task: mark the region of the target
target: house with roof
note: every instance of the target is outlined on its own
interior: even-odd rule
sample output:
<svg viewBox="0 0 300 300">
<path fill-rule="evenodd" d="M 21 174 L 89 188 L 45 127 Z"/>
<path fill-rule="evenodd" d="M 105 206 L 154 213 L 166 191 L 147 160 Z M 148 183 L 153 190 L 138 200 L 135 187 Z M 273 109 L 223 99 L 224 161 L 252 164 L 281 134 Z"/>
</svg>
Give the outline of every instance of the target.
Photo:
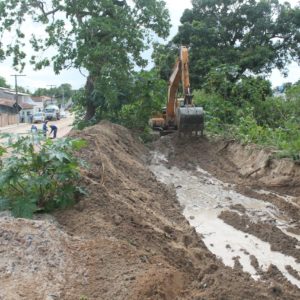
<svg viewBox="0 0 300 300">
<path fill-rule="evenodd" d="M 15 91 L 7 88 L 0 88 L 0 97 L 2 105 L 0 104 L 1 121 L 2 127 L 20 122 L 26 122 L 31 123 L 31 117 L 34 113 L 39 111 L 39 109 L 35 102 L 31 98 L 29 94 L 23 93 L 18 93 L 18 101 L 16 101 L 16 95 Z"/>
<path fill-rule="evenodd" d="M 51 102 L 51 97 L 45 96 L 32 96 L 31 98 L 35 103 L 35 104 L 38 109 L 38 111 L 43 111 L 44 109 L 47 105 L 47 103 Z"/>
<path fill-rule="evenodd" d="M 0 96 L 0 127 L 2 127 L 10 125 L 17 124 L 19 116 L 18 113 L 21 109 L 21 107 L 17 105 L 16 105 L 15 101 L 10 100 L 12 99 L 8 99 L 2 98 Z"/>
</svg>

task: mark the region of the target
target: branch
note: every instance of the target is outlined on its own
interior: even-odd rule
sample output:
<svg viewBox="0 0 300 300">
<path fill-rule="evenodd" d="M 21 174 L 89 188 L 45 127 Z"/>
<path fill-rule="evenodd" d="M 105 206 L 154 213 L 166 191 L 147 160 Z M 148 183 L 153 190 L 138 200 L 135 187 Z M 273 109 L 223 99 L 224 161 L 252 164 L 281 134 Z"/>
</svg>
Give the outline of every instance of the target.
<svg viewBox="0 0 300 300">
<path fill-rule="evenodd" d="M 78 68 L 80 69 L 78 69 L 82 76 L 86 78 L 87 77 L 89 77 L 87 75 L 83 74 L 80 67 Z"/>
<path fill-rule="evenodd" d="M 60 7 L 58 7 L 50 11 L 46 12 L 44 8 L 44 2 L 40 1 L 36 1 L 35 5 L 33 2 L 33 6 L 39 8 L 43 14 L 45 18 L 46 17 L 50 15 L 53 15 L 60 10 Z"/>
</svg>

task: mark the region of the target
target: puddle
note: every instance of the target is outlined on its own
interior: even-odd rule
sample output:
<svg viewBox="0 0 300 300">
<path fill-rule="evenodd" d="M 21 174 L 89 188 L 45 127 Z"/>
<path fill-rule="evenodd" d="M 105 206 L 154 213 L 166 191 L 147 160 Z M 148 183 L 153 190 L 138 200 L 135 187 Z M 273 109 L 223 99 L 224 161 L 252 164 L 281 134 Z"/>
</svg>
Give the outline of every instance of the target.
<svg viewBox="0 0 300 300">
<path fill-rule="evenodd" d="M 153 158 L 150 168 L 160 181 L 168 185 L 171 184 L 175 186 L 178 199 L 184 209 L 183 213 L 190 223 L 197 231 L 203 235 L 203 240 L 210 251 L 215 254 L 228 266 L 233 267 L 234 263 L 233 258 L 238 256 L 244 271 L 250 273 L 254 279 L 258 279 L 259 277 L 250 262 L 250 255 L 254 255 L 257 258 L 260 268 L 266 271 L 271 264 L 275 265 L 290 282 L 296 285 L 300 288 L 300 281 L 295 278 L 286 271 L 285 266 L 290 265 L 300 273 L 300 264 L 297 264 L 295 258 L 287 256 L 279 252 L 271 251 L 270 244 L 265 242 L 250 234 L 246 234 L 223 222 L 218 216 L 223 210 L 229 210 L 234 205 L 241 204 L 246 210 L 245 212 L 252 221 L 257 222 L 258 220 L 270 222 L 278 227 L 286 233 L 285 229 L 289 227 L 289 221 L 283 218 L 277 208 L 271 204 L 254 198 L 247 197 L 238 193 L 231 189 L 232 185 L 224 183 L 215 178 L 206 171 L 199 168 L 195 171 L 191 171 L 181 170 L 175 167 L 167 168 L 164 164 L 168 160 L 162 153 L 152 152 Z M 294 235 L 299 240 L 300 236 Z"/>
</svg>

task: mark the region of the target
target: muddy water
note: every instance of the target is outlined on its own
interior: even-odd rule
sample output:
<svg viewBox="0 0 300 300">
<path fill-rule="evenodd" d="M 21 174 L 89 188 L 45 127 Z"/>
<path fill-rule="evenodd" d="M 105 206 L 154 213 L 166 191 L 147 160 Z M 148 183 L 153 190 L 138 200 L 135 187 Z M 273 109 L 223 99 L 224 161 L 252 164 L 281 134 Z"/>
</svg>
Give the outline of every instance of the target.
<svg viewBox="0 0 300 300">
<path fill-rule="evenodd" d="M 173 185 L 176 189 L 178 200 L 184 208 L 183 213 L 190 223 L 201 234 L 206 245 L 210 251 L 218 256 L 226 266 L 234 267 L 234 258 L 238 257 L 244 271 L 250 273 L 254 279 L 259 279 L 259 276 L 250 262 L 250 255 L 254 255 L 257 259 L 261 269 L 266 271 L 271 264 L 275 265 L 288 280 L 300 288 L 300 281 L 287 272 L 285 266 L 290 265 L 300 273 L 300 264 L 296 263 L 295 259 L 278 252 L 271 251 L 269 244 L 250 234 L 246 234 L 223 222 L 218 216 L 223 210 L 230 210 L 234 207 L 243 206 L 245 210 L 244 212 L 254 222 L 260 221 L 269 222 L 279 228 L 285 233 L 289 226 L 289 220 L 282 216 L 276 207 L 269 203 L 256 199 L 247 197 L 234 191 L 234 186 L 222 182 L 212 176 L 212 175 L 198 167 L 196 171 L 181 170 L 175 167 L 169 168 L 165 166 L 167 159 L 163 154 L 156 152 L 152 152 L 152 160 L 150 168 L 160 181 L 168 185 Z M 300 241 L 300 236 L 292 235 Z"/>
</svg>

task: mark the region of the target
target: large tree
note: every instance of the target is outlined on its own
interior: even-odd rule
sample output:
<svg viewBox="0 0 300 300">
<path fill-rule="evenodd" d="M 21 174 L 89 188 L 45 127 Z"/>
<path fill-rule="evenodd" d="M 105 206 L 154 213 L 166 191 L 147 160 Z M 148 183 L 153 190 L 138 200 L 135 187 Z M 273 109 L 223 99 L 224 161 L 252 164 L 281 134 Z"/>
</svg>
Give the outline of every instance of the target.
<svg viewBox="0 0 300 300">
<path fill-rule="evenodd" d="M 30 20 L 44 26 L 44 34 L 37 36 L 32 35 L 30 41 L 34 50 L 45 55 L 32 55 L 31 62 L 39 69 L 53 64 L 54 70 L 57 74 L 63 69 L 72 67 L 87 70 L 88 74 L 86 85 L 86 99 L 84 104 L 87 110 L 86 119 L 92 118 L 97 108 L 102 105 L 106 105 L 111 101 L 118 98 L 118 91 L 124 88 L 135 66 L 145 66 L 146 62 L 140 55 L 147 47 L 154 33 L 161 37 L 167 37 L 169 29 L 169 16 L 165 6 L 165 2 L 161 0 L 135 0 L 131 1 L 121 0 L 53 0 L 49 1 L 35 0 L 6 0 L 0 2 L 0 32 L 11 31 L 15 30 L 16 34 L 12 42 L 4 45 L 4 40 L 0 41 L 0 59 L 12 55 L 15 67 L 23 68 L 26 55 L 24 48 L 24 41 L 29 38 L 25 35 L 24 22 Z M 55 49 L 55 54 L 50 57 L 46 50 L 50 48 Z"/>
<path fill-rule="evenodd" d="M 299 63 L 300 49 L 300 8 L 292 8 L 288 2 L 281 4 L 276 0 L 192 0 L 192 8 L 185 10 L 181 18 L 181 25 L 178 33 L 172 41 L 176 45 L 184 44 L 190 47 L 191 71 L 192 84 L 193 88 L 202 86 L 207 74 L 220 68 L 224 69 L 224 64 L 229 69 L 233 70 L 229 75 L 234 82 L 246 74 L 268 74 L 275 67 L 285 72 L 288 64 L 293 60 Z"/>
</svg>

